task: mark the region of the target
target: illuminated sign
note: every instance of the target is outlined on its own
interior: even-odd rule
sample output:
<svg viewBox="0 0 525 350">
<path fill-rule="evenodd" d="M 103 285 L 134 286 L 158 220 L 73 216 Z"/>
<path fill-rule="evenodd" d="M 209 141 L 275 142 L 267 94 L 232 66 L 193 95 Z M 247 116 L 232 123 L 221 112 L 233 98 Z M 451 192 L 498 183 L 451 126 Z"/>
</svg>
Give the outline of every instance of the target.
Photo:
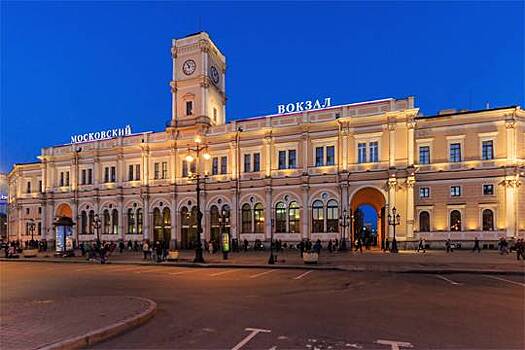
<svg viewBox="0 0 525 350">
<path fill-rule="evenodd" d="M 331 97 L 324 98 L 323 104 L 318 98 L 314 101 L 310 100 L 306 101 L 293 103 L 283 104 L 278 105 L 278 114 L 290 113 L 303 111 L 320 109 L 330 107 L 331 105 Z"/>
<path fill-rule="evenodd" d="M 230 251 L 229 240 L 229 234 L 227 233 L 223 233 L 222 236 L 222 248 L 223 252 L 228 252 Z"/>
<path fill-rule="evenodd" d="M 104 140 L 124 136 L 131 135 L 131 127 L 132 126 L 128 125 L 123 128 L 113 129 L 109 129 L 101 131 L 93 132 L 71 136 L 71 144 L 81 143 L 100 140 Z"/>
</svg>

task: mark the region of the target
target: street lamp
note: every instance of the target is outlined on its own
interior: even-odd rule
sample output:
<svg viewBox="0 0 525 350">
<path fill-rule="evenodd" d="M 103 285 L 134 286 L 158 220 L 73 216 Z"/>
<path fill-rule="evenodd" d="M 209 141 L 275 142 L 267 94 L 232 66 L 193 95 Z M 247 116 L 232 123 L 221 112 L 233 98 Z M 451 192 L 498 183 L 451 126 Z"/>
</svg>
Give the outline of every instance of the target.
<svg viewBox="0 0 525 350">
<path fill-rule="evenodd" d="M 96 233 L 97 239 L 97 244 L 100 242 L 99 231 L 101 227 L 101 221 L 98 214 L 95 214 L 94 217 L 94 219 L 92 223 L 92 226 Z"/>
<path fill-rule="evenodd" d="M 388 217 L 388 224 L 393 227 L 393 239 L 392 244 L 391 253 L 398 253 L 397 243 L 396 236 L 396 228 L 400 223 L 400 215 L 397 211 L 395 207 L 392 210 L 392 216 L 389 212 Z"/>
<path fill-rule="evenodd" d="M 31 235 L 30 249 L 31 248 L 33 248 L 34 244 L 34 237 L 35 223 L 33 218 L 30 218 L 28 222 L 28 229 Z"/>
<path fill-rule="evenodd" d="M 219 218 L 220 230 L 222 242 L 221 246 L 222 246 L 223 257 L 224 261 L 228 259 L 228 254 L 230 250 L 229 241 L 229 233 L 225 231 L 225 227 L 229 222 L 229 217 L 227 214 L 226 210 L 223 209 Z"/>
<path fill-rule="evenodd" d="M 195 173 L 191 173 L 190 178 L 196 181 L 196 188 L 197 222 L 197 232 L 195 254 L 194 263 L 204 263 L 202 243 L 201 244 L 202 222 L 202 213 L 200 207 L 200 195 L 201 189 L 200 185 L 201 181 L 201 176 L 199 166 L 200 153 L 203 153 L 203 157 L 207 160 L 210 159 L 210 155 L 207 152 L 207 146 L 201 146 L 201 140 L 200 136 L 196 136 L 194 140 L 196 147 L 189 147 L 187 151 L 195 153 L 195 158 L 190 154 L 186 155 L 186 160 L 188 163 L 188 167 L 195 160 Z"/>
<path fill-rule="evenodd" d="M 340 251 L 345 251 L 347 250 L 346 237 L 346 228 L 351 226 L 350 225 L 350 217 L 348 214 L 346 209 L 344 209 L 342 214 L 339 218 L 339 224 L 342 229 L 341 244 L 339 248 Z"/>
</svg>

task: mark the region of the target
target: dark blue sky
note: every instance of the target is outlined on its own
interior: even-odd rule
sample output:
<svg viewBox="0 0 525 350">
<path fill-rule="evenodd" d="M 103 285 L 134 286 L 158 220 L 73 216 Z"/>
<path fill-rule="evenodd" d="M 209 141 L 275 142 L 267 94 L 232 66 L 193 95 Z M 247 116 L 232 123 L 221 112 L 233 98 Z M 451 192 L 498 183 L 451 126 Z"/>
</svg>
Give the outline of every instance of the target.
<svg viewBox="0 0 525 350">
<path fill-rule="evenodd" d="M 161 130 L 170 116 L 169 82 L 171 75 L 170 40 L 200 30 L 207 30 L 228 59 L 227 86 L 229 119 L 275 113 L 277 104 L 327 96 L 331 96 L 334 105 L 390 97 L 416 96 L 416 103 L 427 116 L 445 108 L 484 108 L 486 101 L 493 106 L 524 104 L 524 8 L 522 2 L 412 3 L 241 3 L 114 3 L 104 2 L 82 3 L 18 2 L 10 3 L 3 1 L 1 7 L 1 90 L 0 171 L 8 171 L 15 162 L 35 161 L 41 147 L 69 142 L 70 135 L 132 124 L 134 131 Z"/>
</svg>

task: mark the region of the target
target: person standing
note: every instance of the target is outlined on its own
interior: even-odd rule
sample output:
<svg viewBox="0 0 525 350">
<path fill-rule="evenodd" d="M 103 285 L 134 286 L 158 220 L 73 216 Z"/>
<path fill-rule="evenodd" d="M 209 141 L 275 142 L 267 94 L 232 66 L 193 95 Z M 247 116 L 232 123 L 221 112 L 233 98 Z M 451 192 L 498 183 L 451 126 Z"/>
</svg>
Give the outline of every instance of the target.
<svg viewBox="0 0 525 350">
<path fill-rule="evenodd" d="M 417 248 L 417 252 L 420 252 L 418 251 L 422 250 L 424 254 L 426 252 L 425 247 L 425 240 L 422 238 L 420 238 L 419 243 Z"/>
<path fill-rule="evenodd" d="M 328 249 L 331 254 L 333 251 L 333 246 L 331 238 L 328 243 Z"/>
<path fill-rule="evenodd" d="M 479 254 L 480 252 L 480 248 L 479 241 L 477 237 L 475 237 L 474 241 L 474 245 L 472 251 L 473 252 L 477 250 Z"/>
<path fill-rule="evenodd" d="M 144 260 L 147 260 L 148 256 L 148 254 L 149 246 L 147 241 L 146 240 L 143 244 L 143 249 L 142 247 L 144 258 Z"/>
</svg>

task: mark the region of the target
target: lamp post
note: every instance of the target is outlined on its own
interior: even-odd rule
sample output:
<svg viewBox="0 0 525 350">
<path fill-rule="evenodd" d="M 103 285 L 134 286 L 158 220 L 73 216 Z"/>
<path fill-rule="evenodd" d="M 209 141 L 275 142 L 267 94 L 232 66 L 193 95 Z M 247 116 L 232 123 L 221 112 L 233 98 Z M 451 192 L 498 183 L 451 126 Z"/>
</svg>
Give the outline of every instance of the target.
<svg viewBox="0 0 525 350">
<path fill-rule="evenodd" d="M 342 214 L 339 218 L 339 224 L 342 229 L 341 243 L 339 249 L 341 251 L 346 251 L 347 249 L 346 236 L 346 228 L 351 226 L 350 225 L 350 217 L 348 214 L 346 209 L 344 209 Z"/>
<path fill-rule="evenodd" d="M 92 225 L 92 226 L 96 233 L 97 239 L 97 245 L 100 241 L 99 232 L 101 225 L 101 221 L 98 214 L 96 214 L 94 215 L 94 219 Z"/>
<path fill-rule="evenodd" d="M 198 135 L 194 140 L 196 147 L 188 147 L 188 155 L 186 156 L 186 160 L 189 166 L 195 160 L 195 173 L 192 173 L 190 177 L 191 179 L 196 181 L 196 192 L 197 214 L 197 232 L 195 254 L 194 263 L 204 263 L 202 243 L 201 241 L 202 225 L 202 216 L 200 205 L 201 180 L 201 176 L 199 166 L 200 154 L 203 153 L 203 157 L 207 160 L 210 159 L 210 155 L 206 152 L 207 150 L 207 145 L 201 146 L 202 139 Z M 190 154 L 195 152 L 195 158 Z"/>
<path fill-rule="evenodd" d="M 274 220 L 272 217 L 271 222 L 271 227 L 270 252 L 270 256 L 268 262 L 268 264 L 274 264 L 275 262 L 275 260 L 273 252 L 273 242 L 274 224 Z"/>
<path fill-rule="evenodd" d="M 31 248 L 33 248 L 34 244 L 34 237 L 35 223 L 33 218 L 30 218 L 28 222 L 28 229 L 31 235 L 30 249 Z"/>
<path fill-rule="evenodd" d="M 225 212 L 224 208 L 219 216 L 220 231 L 221 235 L 222 243 L 221 245 L 223 254 L 223 259 L 226 260 L 228 259 L 228 254 L 230 250 L 229 240 L 229 233 L 225 232 L 225 227 L 229 222 L 229 216 L 226 215 L 226 210 Z"/>
<path fill-rule="evenodd" d="M 396 228 L 400 223 L 400 215 L 397 211 L 395 207 L 392 210 L 392 214 L 388 213 L 388 224 L 393 227 L 393 239 L 392 244 L 391 253 L 398 253 L 397 243 L 396 236 Z"/>
</svg>

